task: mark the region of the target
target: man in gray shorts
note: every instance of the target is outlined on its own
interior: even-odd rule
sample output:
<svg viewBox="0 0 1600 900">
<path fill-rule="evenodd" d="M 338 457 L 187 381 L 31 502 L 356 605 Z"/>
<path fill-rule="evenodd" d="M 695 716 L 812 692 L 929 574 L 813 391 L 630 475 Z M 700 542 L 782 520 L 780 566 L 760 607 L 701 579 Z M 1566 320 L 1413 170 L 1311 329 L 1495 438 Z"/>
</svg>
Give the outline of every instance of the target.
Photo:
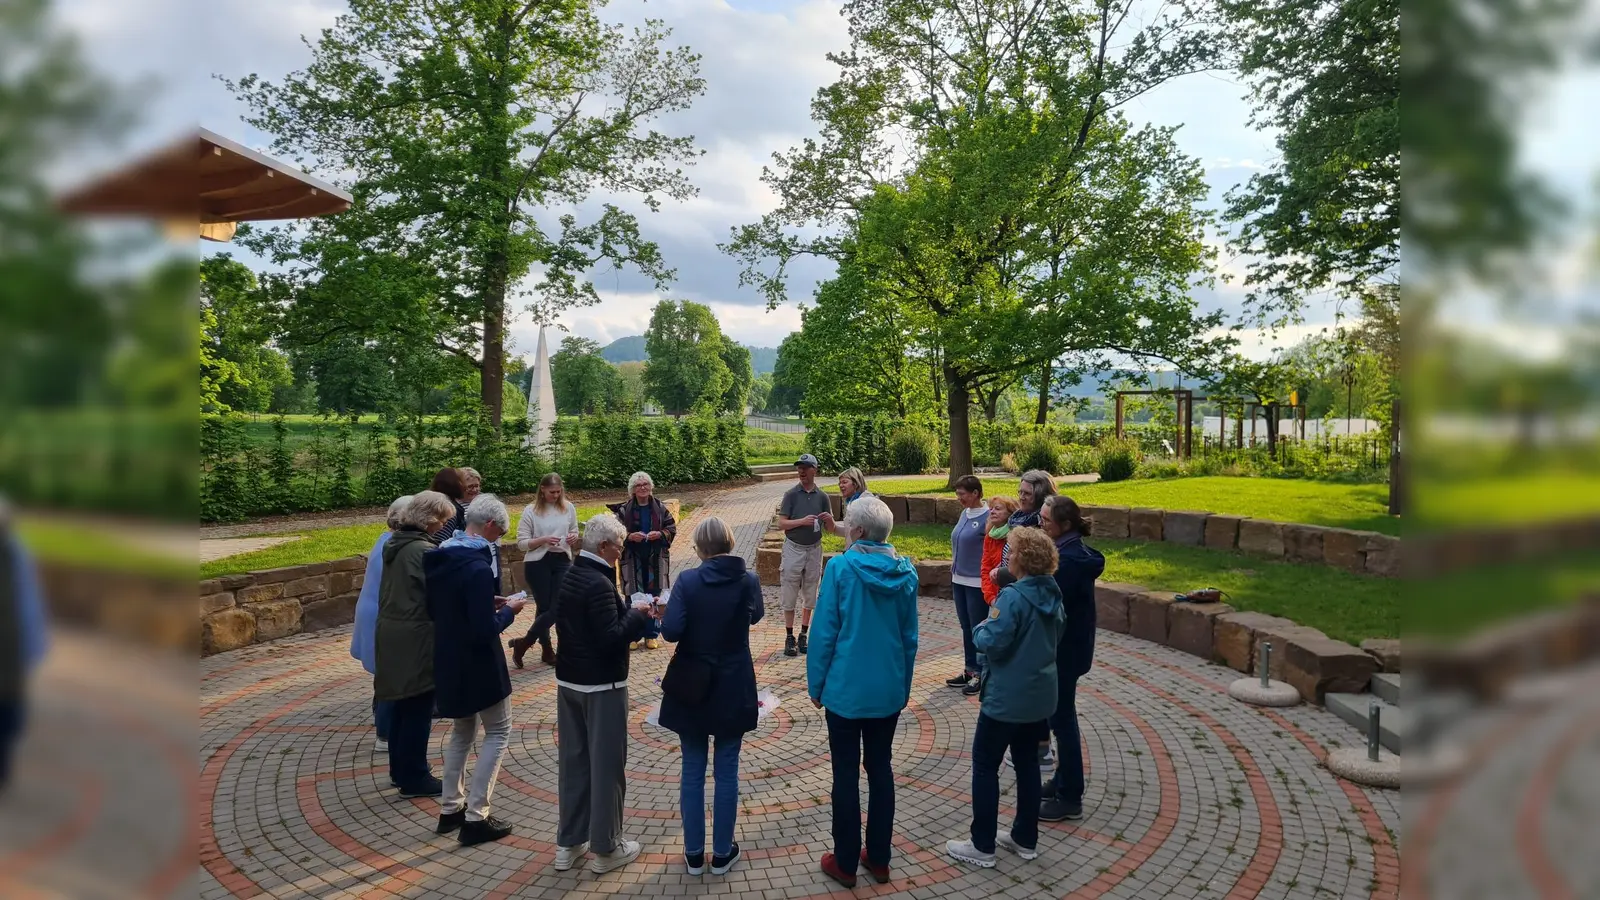
<svg viewBox="0 0 1600 900">
<path fill-rule="evenodd" d="M 828 498 L 816 484 L 818 461 L 812 454 L 802 454 L 796 464 L 800 482 L 784 493 L 779 510 L 779 527 L 785 532 L 780 573 L 780 596 L 786 627 L 785 655 L 791 657 L 805 653 L 811 612 L 817 596 L 823 562 L 821 542 L 823 529 L 831 530 L 832 520 Z M 794 627 L 797 607 L 801 612 L 801 629 L 797 644 Z"/>
</svg>

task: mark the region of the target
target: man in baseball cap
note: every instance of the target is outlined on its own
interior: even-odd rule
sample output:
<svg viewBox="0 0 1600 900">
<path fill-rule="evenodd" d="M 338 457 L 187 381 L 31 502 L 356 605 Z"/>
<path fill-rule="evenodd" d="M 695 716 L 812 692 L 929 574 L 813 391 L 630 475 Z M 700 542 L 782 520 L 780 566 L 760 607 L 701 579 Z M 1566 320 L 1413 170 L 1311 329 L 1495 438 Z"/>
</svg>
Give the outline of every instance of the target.
<svg viewBox="0 0 1600 900">
<path fill-rule="evenodd" d="M 794 657 L 806 652 L 811 609 L 815 602 L 821 577 L 823 518 L 829 518 L 830 506 L 828 498 L 816 484 L 818 461 L 814 455 L 807 453 L 800 456 L 795 463 L 800 481 L 785 493 L 780 505 L 779 526 L 785 533 L 780 571 L 780 598 L 786 626 L 785 656 Z M 797 641 L 794 629 L 797 608 L 800 612 L 801 630 Z"/>
</svg>

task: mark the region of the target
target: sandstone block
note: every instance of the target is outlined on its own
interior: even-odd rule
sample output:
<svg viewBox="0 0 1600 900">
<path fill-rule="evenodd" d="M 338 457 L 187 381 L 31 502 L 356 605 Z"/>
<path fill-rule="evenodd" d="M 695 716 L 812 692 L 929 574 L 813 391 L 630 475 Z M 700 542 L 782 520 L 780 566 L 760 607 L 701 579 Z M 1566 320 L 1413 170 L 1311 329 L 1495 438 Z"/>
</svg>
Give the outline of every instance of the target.
<svg viewBox="0 0 1600 900">
<path fill-rule="evenodd" d="M 773 548 L 763 547 L 758 549 L 757 556 L 757 572 L 760 583 L 769 586 L 777 586 L 780 581 L 782 554 L 781 547 Z"/>
<path fill-rule="evenodd" d="M 936 503 L 936 510 L 935 519 L 938 524 L 955 525 L 960 519 L 963 509 L 959 500 L 952 498 L 937 498 Z"/>
<path fill-rule="evenodd" d="M 936 498 L 929 496 L 909 496 L 905 498 L 907 520 L 908 524 L 935 524 L 937 519 L 937 507 Z"/>
<path fill-rule="evenodd" d="M 843 499 L 840 495 L 836 494 L 828 494 L 829 498 L 830 510 L 835 519 L 842 519 L 843 515 Z"/>
<path fill-rule="evenodd" d="M 326 593 L 331 596 L 338 596 L 349 593 L 356 589 L 356 582 L 359 576 L 352 572 L 336 572 L 328 575 Z M 502 569 L 515 569 L 511 561 L 502 557 Z"/>
<path fill-rule="evenodd" d="M 283 592 L 284 597 L 288 598 L 299 597 L 315 593 L 327 593 L 329 584 L 328 576 L 324 574 L 295 580 L 284 585 Z"/>
<path fill-rule="evenodd" d="M 1321 704 L 1328 692 L 1360 692 L 1366 690 L 1373 674 L 1378 670 L 1377 660 L 1365 652 L 1344 642 L 1325 637 L 1301 635 L 1289 639 L 1284 654 L 1284 680 L 1296 687 L 1307 701 Z"/>
<path fill-rule="evenodd" d="M 226 588 L 222 586 L 222 580 L 218 578 L 216 579 L 207 579 L 199 581 L 198 592 L 202 596 L 225 592 L 231 593 L 234 588 Z"/>
<path fill-rule="evenodd" d="M 217 592 L 219 593 L 204 594 L 200 595 L 200 614 L 203 616 L 236 606 L 233 592 Z"/>
<path fill-rule="evenodd" d="M 1199 546 L 1204 543 L 1206 522 L 1210 514 L 1202 511 L 1167 511 L 1164 516 L 1163 527 L 1163 541 L 1189 546 Z"/>
<path fill-rule="evenodd" d="M 1273 557 L 1282 557 L 1285 552 L 1283 529 L 1283 523 L 1260 519 L 1244 519 L 1239 522 L 1238 549 L 1245 552 Z"/>
<path fill-rule="evenodd" d="M 1371 535 L 1366 538 L 1363 552 L 1366 573 L 1382 577 L 1400 577 L 1402 570 L 1401 543 L 1399 538 L 1386 535 Z"/>
<path fill-rule="evenodd" d="M 302 607 L 298 599 L 287 599 L 251 605 L 250 611 L 255 617 L 257 642 L 268 641 L 299 633 L 301 629 L 302 617 Z"/>
<path fill-rule="evenodd" d="M 1244 517 L 1213 514 L 1207 518 L 1203 545 L 1210 549 L 1227 550 L 1237 549 L 1238 544 L 1240 524 Z"/>
<path fill-rule="evenodd" d="M 919 580 L 919 595 L 944 599 L 949 599 L 953 597 L 951 577 L 951 562 L 947 560 L 918 560 L 914 566 Z"/>
<path fill-rule="evenodd" d="M 357 596 L 352 594 L 343 596 L 321 599 L 302 603 L 301 630 L 307 632 L 342 626 L 353 622 Z"/>
<path fill-rule="evenodd" d="M 1174 594 L 1170 592 L 1150 591 L 1130 596 L 1128 605 L 1129 619 L 1129 635 L 1154 643 L 1166 645 L 1168 637 L 1170 608 L 1173 604 Z"/>
<path fill-rule="evenodd" d="M 1084 508 L 1084 513 L 1091 521 L 1094 536 L 1115 539 L 1127 539 L 1130 534 L 1130 508 L 1125 506 L 1094 506 Z"/>
<path fill-rule="evenodd" d="M 226 591 L 236 591 L 242 588 L 250 586 L 256 583 L 254 577 L 249 574 L 236 574 L 223 576 L 220 578 L 221 585 L 220 589 Z"/>
<path fill-rule="evenodd" d="M 1142 586 L 1116 582 L 1097 582 L 1095 587 L 1096 623 L 1098 628 L 1117 633 L 1129 634 L 1129 608 L 1130 598 L 1135 595 L 1145 593 L 1147 589 Z"/>
<path fill-rule="evenodd" d="M 1232 607 L 1222 603 L 1197 604 L 1182 602 L 1173 602 L 1169 609 L 1167 646 L 1209 661 L 1214 659 L 1214 623 L 1218 617 L 1232 613 Z"/>
<path fill-rule="evenodd" d="M 1372 656 L 1377 660 L 1381 671 L 1387 673 L 1398 673 L 1402 671 L 1401 664 L 1401 641 L 1393 639 L 1366 639 L 1360 645 L 1360 649 Z"/>
<path fill-rule="evenodd" d="M 1366 574 L 1365 548 L 1367 537 L 1366 533 L 1344 529 L 1327 529 L 1323 534 L 1323 561 L 1328 564 L 1358 574 Z"/>
<path fill-rule="evenodd" d="M 909 523 L 906 497 L 902 495 L 887 495 L 879 498 L 888 506 L 893 516 L 895 527 Z"/>
<path fill-rule="evenodd" d="M 1255 646 L 1256 674 L 1259 674 L 1263 645 L 1270 641 L 1273 647 L 1269 669 L 1270 677 L 1289 682 L 1287 663 L 1289 645 L 1298 641 L 1309 643 L 1328 639 L 1320 630 L 1288 622 L 1288 624 L 1259 627 L 1255 634 Z M 1314 693 L 1308 694 L 1302 691 L 1302 697 L 1311 700 Z"/>
<path fill-rule="evenodd" d="M 235 592 L 236 602 L 240 605 L 248 605 L 257 603 L 278 601 L 284 597 L 284 585 L 281 581 L 277 583 L 261 584 L 245 587 Z"/>
<path fill-rule="evenodd" d="M 1283 528 L 1285 558 L 1293 562 L 1310 563 L 1322 563 L 1324 559 L 1323 537 L 1325 529 L 1319 526 L 1296 524 L 1285 524 Z"/>
<path fill-rule="evenodd" d="M 1164 511 L 1160 509 L 1146 508 L 1132 508 L 1129 514 L 1129 537 L 1135 540 L 1158 541 L 1163 540 L 1163 527 Z"/>
<path fill-rule="evenodd" d="M 363 555 L 355 555 L 328 562 L 327 573 L 350 572 L 364 571 L 367 561 L 367 557 Z M 510 544 L 510 552 L 517 553 L 520 562 L 520 551 L 516 550 L 515 542 L 513 540 Z M 504 551 L 507 544 L 502 543 L 502 560 L 506 559 Z"/>
<path fill-rule="evenodd" d="M 256 639 L 256 620 L 248 611 L 234 607 L 204 617 L 201 624 L 201 645 L 203 654 L 208 655 L 237 649 L 254 643 Z"/>
<path fill-rule="evenodd" d="M 1217 617 L 1213 624 L 1213 656 L 1234 670 L 1247 674 L 1253 671 L 1255 658 L 1255 636 L 1258 628 L 1291 627 L 1295 624 L 1284 618 L 1253 612 L 1232 612 Z"/>
</svg>

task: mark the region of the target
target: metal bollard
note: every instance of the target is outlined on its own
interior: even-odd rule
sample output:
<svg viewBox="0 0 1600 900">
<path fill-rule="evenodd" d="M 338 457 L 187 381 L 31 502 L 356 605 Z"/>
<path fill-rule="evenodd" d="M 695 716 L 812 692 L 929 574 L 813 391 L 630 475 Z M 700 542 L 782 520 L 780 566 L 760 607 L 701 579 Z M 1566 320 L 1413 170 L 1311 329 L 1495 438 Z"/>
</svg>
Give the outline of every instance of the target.
<svg viewBox="0 0 1600 900">
<path fill-rule="evenodd" d="M 1380 719 L 1381 707 L 1378 701 L 1374 699 L 1369 702 L 1368 743 L 1368 757 L 1370 761 L 1375 762 L 1379 761 L 1380 735 Z"/>
<path fill-rule="evenodd" d="M 1272 646 L 1271 642 L 1263 642 L 1260 664 L 1260 686 L 1267 689 L 1270 685 L 1270 659 L 1272 651 Z"/>
</svg>

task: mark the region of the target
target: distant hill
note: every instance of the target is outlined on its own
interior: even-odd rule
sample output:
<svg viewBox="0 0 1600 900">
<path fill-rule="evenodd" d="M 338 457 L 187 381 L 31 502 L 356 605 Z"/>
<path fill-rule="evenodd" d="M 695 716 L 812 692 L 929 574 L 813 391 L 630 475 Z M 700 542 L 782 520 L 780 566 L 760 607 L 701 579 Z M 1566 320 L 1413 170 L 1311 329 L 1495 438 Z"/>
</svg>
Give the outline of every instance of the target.
<svg viewBox="0 0 1600 900">
<path fill-rule="evenodd" d="M 1081 383 L 1070 388 L 1066 392 L 1069 396 L 1082 397 L 1103 396 L 1120 378 L 1114 373 L 1089 373 L 1084 376 Z M 1140 386 L 1141 388 L 1156 389 L 1178 387 L 1181 381 L 1184 387 L 1196 389 L 1200 388 L 1200 380 L 1194 378 L 1180 379 L 1176 370 L 1156 370 L 1148 373 L 1149 384 Z"/>
<path fill-rule="evenodd" d="M 618 339 L 600 350 L 603 358 L 614 364 L 647 360 L 644 335 L 636 335 Z M 756 375 L 770 373 L 774 370 L 777 353 L 776 348 L 754 347 L 746 347 L 750 350 L 752 369 Z"/>
</svg>

